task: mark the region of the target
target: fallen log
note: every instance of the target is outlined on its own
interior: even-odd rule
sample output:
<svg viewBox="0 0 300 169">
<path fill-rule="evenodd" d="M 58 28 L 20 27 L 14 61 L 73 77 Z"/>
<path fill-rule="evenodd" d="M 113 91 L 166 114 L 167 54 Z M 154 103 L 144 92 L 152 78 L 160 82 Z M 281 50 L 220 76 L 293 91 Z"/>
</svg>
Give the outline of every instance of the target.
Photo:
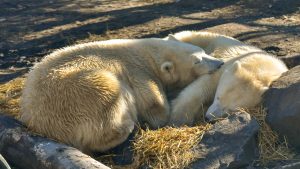
<svg viewBox="0 0 300 169">
<path fill-rule="evenodd" d="M 40 136 L 34 135 L 27 131 L 25 126 L 24 126 L 18 121 L 10 117 L 0 115 L 0 152 L 7 161 L 12 165 L 18 168 L 25 169 L 80 169 L 84 168 L 89 169 L 110 169 L 106 166 L 87 155 L 74 148 Z"/>
<path fill-rule="evenodd" d="M 0 169 L 11 169 L 9 165 L 0 153 Z"/>
</svg>

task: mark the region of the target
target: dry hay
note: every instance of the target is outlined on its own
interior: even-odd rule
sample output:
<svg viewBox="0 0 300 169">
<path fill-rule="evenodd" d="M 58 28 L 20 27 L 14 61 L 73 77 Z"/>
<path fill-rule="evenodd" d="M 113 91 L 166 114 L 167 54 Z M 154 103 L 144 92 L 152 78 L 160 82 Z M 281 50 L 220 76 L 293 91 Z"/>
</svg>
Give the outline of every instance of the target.
<svg viewBox="0 0 300 169">
<path fill-rule="evenodd" d="M 21 93 L 24 83 L 25 78 L 17 78 L 15 79 L 10 81 L 4 84 L 0 84 L 0 113 L 2 113 L 13 116 L 13 117 L 18 118 L 19 112 L 19 102 L 21 94 Z"/>
<path fill-rule="evenodd" d="M 253 109 L 240 109 L 241 112 L 246 112 L 253 116 L 257 121 L 259 124 L 260 128 L 258 134 L 258 138 L 259 158 L 259 162 L 264 166 L 271 162 L 277 161 L 290 160 L 292 159 L 294 155 L 290 149 L 289 150 L 288 144 L 286 139 L 283 140 L 285 141 L 280 141 L 278 134 L 270 128 L 270 126 L 266 123 L 265 119 L 267 114 L 266 110 L 261 106 Z"/>
<path fill-rule="evenodd" d="M 103 155 L 99 157 L 96 157 L 97 160 L 110 167 L 114 169 L 137 169 L 142 167 L 147 166 L 146 168 L 161 169 L 181 169 L 186 167 L 192 162 L 197 159 L 201 158 L 201 157 L 197 150 L 199 149 L 199 144 L 205 132 L 211 128 L 211 124 L 204 124 L 193 127 L 189 127 L 185 126 L 177 128 L 171 127 L 166 127 L 155 130 L 145 129 L 139 129 L 134 138 L 132 147 L 134 151 L 134 156 L 133 163 L 129 165 L 115 165 L 112 159 L 115 155 L 113 154 Z"/>
<path fill-rule="evenodd" d="M 200 156 L 197 152 L 198 146 L 205 132 L 210 129 L 211 124 L 205 124 L 193 127 L 189 127 L 185 126 L 180 128 L 168 127 L 161 128 L 157 130 L 148 130 L 150 129 L 143 130 L 141 129 L 135 138 L 133 147 L 137 156 L 142 165 L 146 165 L 151 168 L 158 169 L 163 169 L 167 168 L 172 169 L 180 169 L 188 166 L 191 162 L 200 157 Z"/>
</svg>

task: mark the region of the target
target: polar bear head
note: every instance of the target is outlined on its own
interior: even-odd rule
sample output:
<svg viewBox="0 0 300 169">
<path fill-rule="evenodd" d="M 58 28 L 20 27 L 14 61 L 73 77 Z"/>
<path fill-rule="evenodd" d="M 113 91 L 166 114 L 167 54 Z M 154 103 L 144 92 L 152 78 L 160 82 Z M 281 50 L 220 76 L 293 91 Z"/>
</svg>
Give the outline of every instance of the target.
<svg viewBox="0 0 300 169">
<path fill-rule="evenodd" d="M 167 84 L 170 84 L 182 87 L 183 86 L 189 83 L 198 77 L 202 75 L 207 74 L 213 72 L 219 68 L 224 62 L 220 60 L 206 54 L 202 48 L 189 44 L 182 42 L 171 40 L 167 40 L 170 44 L 171 49 L 166 51 L 161 58 L 160 68 L 161 76 Z"/>
<path fill-rule="evenodd" d="M 265 84 L 263 83 L 262 79 L 258 79 L 255 77 L 255 73 L 249 71 L 242 67 L 240 62 L 236 61 L 235 63 L 225 70 L 221 77 L 218 85 L 213 103 L 208 109 L 206 113 L 206 119 L 210 120 L 223 117 L 229 113 L 238 110 L 238 108 L 246 108 L 255 107 L 261 100 L 262 95 L 268 88 L 269 83 Z"/>
</svg>

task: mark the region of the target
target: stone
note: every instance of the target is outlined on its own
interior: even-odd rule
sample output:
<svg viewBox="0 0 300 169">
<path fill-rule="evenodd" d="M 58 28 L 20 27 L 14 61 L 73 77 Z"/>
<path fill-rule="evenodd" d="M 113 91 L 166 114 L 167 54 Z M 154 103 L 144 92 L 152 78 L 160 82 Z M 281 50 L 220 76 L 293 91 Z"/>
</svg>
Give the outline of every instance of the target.
<svg viewBox="0 0 300 169">
<path fill-rule="evenodd" d="M 227 118 L 223 120 L 216 122 L 213 126 L 211 130 L 206 133 L 200 143 L 200 151 L 201 159 L 198 160 L 191 164 L 191 168 L 211 169 L 236 168 L 245 168 L 250 164 L 256 159 L 258 154 L 258 150 L 256 140 L 256 136 L 259 129 L 259 125 L 256 120 L 252 118 L 248 113 L 240 112 L 231 115 Z"/>
<path fill-rule="evenodd" d="M 294 55 L 296 56 L 281 57 L 278 58 L 280 59 L 286 64 L 288 68 L 292 68 L 297 66 L 300 65 L 300 55 Z"/>
<path fill-rule="evenodd" d="M 285 73 L 278 79 L 272 83 L 270 89 L 266 91 L 263 97 L 263 104 L 267 111 L 266 121 L 274 131 L 276 131 L 281 137 L 286 136 L 288 143 L 293 146 L 299 150 L 300 148 L 300 88 L 300 66 L 296 66 Z"/>
</svg>

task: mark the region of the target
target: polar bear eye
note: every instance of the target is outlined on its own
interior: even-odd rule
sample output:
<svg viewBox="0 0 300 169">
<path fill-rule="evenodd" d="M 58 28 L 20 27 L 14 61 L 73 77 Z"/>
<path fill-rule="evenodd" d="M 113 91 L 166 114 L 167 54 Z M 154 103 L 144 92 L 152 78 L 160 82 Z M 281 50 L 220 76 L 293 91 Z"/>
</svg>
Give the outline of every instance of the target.
<svg viewBox="0 0 300 169">
<path fill-rule="evenodd" d="M 161 69 L 163 72 L 167 72 L 170 73 L 174 71 L 174 66 L 172 62 L 167 61 L 165 62 L 161 65 Z"/>
</svg>

